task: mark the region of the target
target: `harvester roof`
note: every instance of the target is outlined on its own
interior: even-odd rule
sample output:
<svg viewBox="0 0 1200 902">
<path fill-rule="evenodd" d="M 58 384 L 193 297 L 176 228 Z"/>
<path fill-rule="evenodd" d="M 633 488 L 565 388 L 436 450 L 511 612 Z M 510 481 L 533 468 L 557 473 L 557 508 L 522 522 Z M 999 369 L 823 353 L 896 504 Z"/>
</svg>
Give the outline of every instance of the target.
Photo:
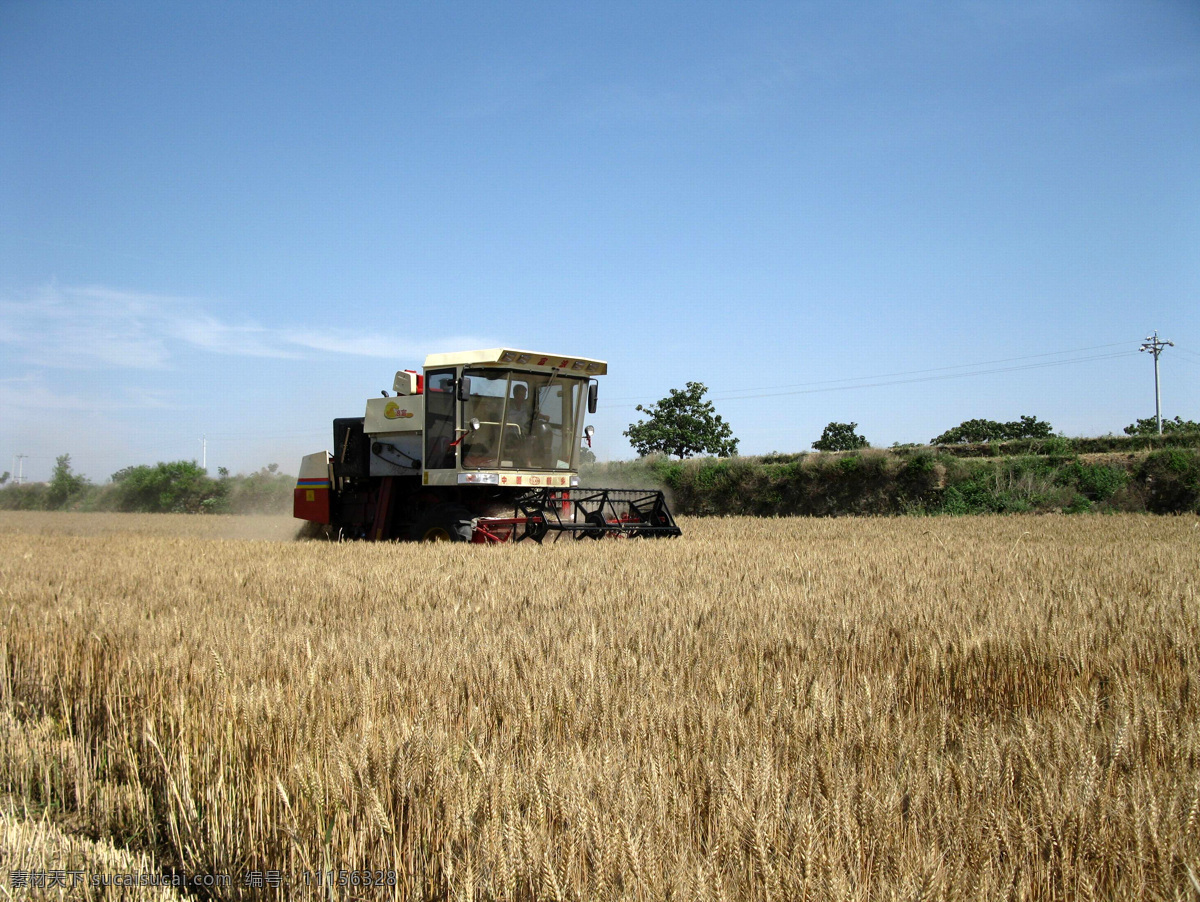
<svg viewBox="0 0 1200 902">
<path fill-rule="evenodd" d="M 607 362 L 570 355 L 563 355 L 504 348 L 489 349 L 428 355 L 425 362 L 426 369 L 450 366 L 510 367 L 523 369 L 549 371 L 556 369 L 580 376 L 597 376 L 607 374 Z"/>
</svg>

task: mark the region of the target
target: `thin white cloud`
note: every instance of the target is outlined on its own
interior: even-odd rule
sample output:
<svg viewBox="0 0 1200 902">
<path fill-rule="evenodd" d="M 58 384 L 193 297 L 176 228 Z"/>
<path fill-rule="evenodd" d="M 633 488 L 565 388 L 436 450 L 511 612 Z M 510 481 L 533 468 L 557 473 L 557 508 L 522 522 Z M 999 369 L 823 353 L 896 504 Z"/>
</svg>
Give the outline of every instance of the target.
<svg viewBox="0 0 1200 902">
<path fill-rule="evenodd" d="M 43 420 L 49 413 L 92 414 L 126 410 L 167 409 L 173 406 L 166 400 L 167 392 L 132 387 L 121 390 L 118 394 L 89 392 L 82 388 L 62 390 L 49 387 L 38 374 L 0 379 L 0 409 L 23 422 L 25 414 L 32 415 L 36 421 Z"/>
<path fill-rule="evenodd" d="M 434 344 L 419 344 L 411 340 L 403 340 L 387 335 L 360 336 L 334 333 L 320 333 L 308 334 L 296 332 L 285 332 L 282 337 L 291 345 L 320 352 L 400 360 L 423 360 L 426 354 L 447 350 L 461 350 L 492 347 L 496 346 L 496 341 L 474 336 L 452 336 L 438 339 Z"/>
<path fill-rule="evenodd" d="M 230 325 L 204 313 L 187 314 L 164 324 L 172 336 L 193 346 L 210 352 L 235 356 L 283 358 L 302 358 L 303 354 L 280 340 L 280 336 L 268 329 L 254 325 Z"/>
<path fill-rule="evenodd" d="M 14 350 L 17 358 L 28 364 L 67 369 L 83 369 L 101 367 L 121 367 L 137 369 L 156 369 L 164 366 L 169 356 L 167 348 L 141 300 L 133 296 L 121 298 L 106 297 L 89 290 L 63 290 L 52 284 L 21 298 L 0 300 L 0 344 Z"/>
<path fill-rule="evenodd" d="M 369 357 L 388 357 L 397 356 L 397 343 L 384 335 L 356 336 L 341 334 L 319 333 L 309 334 L 292 331 L 283 333 L 284 340 L 294 346 L 322 352 Z"/>
<path fill-rule="evenodd" d="M 33 366 L 62 369 L 165 369 L 180 346 L 226 356 L 289 359 L 310 359 L 327 354 L 396 359 L 421 359 L 430 349 L 490 347 L 496 342 L 473 336 L 450 336 L 419 342 L 382 333 L 358 334 L 321 328 L 273 327 L 249 321 L 235 323 L 223 321 L 193 299 L 124 291 L 96 286 L 70 287 L 51 284 L 15 297 L 0 298 L 0 349 L 6 349 L 10 360 Z"/>
</svg>

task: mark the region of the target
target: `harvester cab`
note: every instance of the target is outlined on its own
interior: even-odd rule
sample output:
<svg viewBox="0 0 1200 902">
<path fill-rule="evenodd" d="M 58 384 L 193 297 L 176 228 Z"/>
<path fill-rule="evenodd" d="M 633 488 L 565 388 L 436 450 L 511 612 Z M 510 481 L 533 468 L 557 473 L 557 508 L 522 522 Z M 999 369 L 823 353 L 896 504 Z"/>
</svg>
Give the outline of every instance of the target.
<svg viewBox="0 0 1200 902">
<path fill-rule="evenodd" d="M 581 443 L 591 441 L 592 427 L 583 428 L 584 414 L 596 412 L 598 377 L 608 372 L 604 361 L 500 348 L 428 356 L 422 373 L 407 369 L 396 373 L 392 395 L 369 399 L 362 417 L 334 419 L 331 450 L 304 456 L 294 496 L 294 516 L 315 524 L 330 537 L 374 540 L 469 541 L 483 543 L 570 538 L 679 536 L 680 532 L 659 490 L 581 489 L 578 472 Z"/>
</svg>

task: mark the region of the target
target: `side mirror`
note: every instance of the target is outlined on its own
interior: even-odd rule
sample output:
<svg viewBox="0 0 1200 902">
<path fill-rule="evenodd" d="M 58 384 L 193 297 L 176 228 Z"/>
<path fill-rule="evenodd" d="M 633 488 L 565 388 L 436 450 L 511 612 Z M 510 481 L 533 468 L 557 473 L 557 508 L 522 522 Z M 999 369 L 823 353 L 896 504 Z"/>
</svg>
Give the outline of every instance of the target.
<svg viewBox="0 0 1200 902">
<path fill-rule="evenodd" d="M 589 425 L 584 428 L 584 435 L 586 439 L 588 447 L 591 448 L 592 446 L 592 440 L 594 433 L 594 426 Z"/>
<path fill-rule="evenodd" d="M 479 430 L 481 424 L 479 418 L 471 418 L 468 425 L 472 433 Z"/>
<path fill-rule="evenodd" d="M 464 402 L 468 400 L 470 396 L 471 381 L 470 377 L 464 375 L 458 380 L 457 391 L 457 399 Z"/>
<path fill-rule="evenodd" d="M 591 381 L 588 387 L 588 413 L 595 414 L 597 409 L 598 389 L 598 382 Z"/>
</svg>

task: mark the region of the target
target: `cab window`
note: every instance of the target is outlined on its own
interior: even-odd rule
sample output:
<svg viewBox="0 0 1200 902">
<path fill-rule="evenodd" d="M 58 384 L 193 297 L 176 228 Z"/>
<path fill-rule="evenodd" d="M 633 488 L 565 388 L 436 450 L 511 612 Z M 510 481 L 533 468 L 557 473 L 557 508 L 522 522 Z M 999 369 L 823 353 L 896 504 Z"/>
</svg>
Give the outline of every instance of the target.
<svg viewBox="0 0 1200 902">
<path fill-rule="evenodd" d="M 427 372 L 424 389 L 425 407 L 425 469 L 451 469 L 455 467 L 455 397 L 455 370 Z"/>
</svg>

